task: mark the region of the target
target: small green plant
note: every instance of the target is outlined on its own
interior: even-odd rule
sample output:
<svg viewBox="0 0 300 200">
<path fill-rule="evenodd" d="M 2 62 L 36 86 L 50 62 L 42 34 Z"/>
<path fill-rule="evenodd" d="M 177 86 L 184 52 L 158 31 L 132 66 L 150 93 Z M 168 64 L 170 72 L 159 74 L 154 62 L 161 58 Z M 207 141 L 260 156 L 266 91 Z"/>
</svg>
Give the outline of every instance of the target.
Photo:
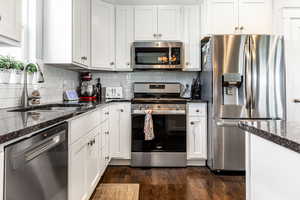
<svg viewBox="0 0 300 200">
<path fill-rule="evenodd" d="M 23 62 L 19 61 L 18 62 L 15 58 L 8 56 L 0 56 L 0 69 L 2 70 L 7 69 L 5 70 L 14 69 L 22 71 L 24 70 L 24 66 L 25 66 Z"/>
<path fill-rule="evenodd" d="M 27 72 L 32 73 L 33 73 L 37 72 L 37 68 L 36 64 L 31 63 L 27 65 Z"/>
</svg>

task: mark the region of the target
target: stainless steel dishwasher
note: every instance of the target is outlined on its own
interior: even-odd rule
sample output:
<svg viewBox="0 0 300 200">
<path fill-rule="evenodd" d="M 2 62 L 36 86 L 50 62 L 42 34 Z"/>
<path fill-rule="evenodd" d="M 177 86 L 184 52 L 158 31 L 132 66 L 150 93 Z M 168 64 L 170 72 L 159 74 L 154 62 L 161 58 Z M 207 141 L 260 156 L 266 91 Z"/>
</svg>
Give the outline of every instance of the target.
<svg viewBox="0 0 300 200">
<path fill-rule="evenodd" d="M 67 122 L 36 134 L 31 137 L 6 147 L 5 150 L 5 200 L 67 200 L 68 166 L 68 153 L 67 130 Z"/>
</svg>

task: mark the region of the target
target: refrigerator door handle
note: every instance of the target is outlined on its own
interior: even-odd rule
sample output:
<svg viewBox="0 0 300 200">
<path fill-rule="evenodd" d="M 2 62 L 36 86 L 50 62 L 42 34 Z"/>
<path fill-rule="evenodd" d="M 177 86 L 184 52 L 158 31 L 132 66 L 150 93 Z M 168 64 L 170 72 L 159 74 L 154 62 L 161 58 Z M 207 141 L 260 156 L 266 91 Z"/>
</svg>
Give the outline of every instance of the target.
<svg viewBox="0 0 300 200">
<path fill-rule="evenodd" d="M 250 99 L 251 103 L 251 109 L 255 109 L 256 105 L 256 101 L 255 97 L 257 96 L 257 75 L 253 73 L 256 73 L 257 65 L 257 61 L 255 56 L 255 52 L 254 41 L 251 35 L 250 37 L 250 60 L 251 66 L 250 64 L 251 72 L 251 83 L 250 81 L 251 95 Z"/>
<path fill-rule="evenodd" d="M 245 50 L 245 69 L 245 89 L 246 105 L 246 109 L 251 110 L 251 101 L 252 93 L 251 84 L 252 78 L 251 61 L 251 54 L 249 44 L 249 38 L 246 39 Z"/>
</svg>

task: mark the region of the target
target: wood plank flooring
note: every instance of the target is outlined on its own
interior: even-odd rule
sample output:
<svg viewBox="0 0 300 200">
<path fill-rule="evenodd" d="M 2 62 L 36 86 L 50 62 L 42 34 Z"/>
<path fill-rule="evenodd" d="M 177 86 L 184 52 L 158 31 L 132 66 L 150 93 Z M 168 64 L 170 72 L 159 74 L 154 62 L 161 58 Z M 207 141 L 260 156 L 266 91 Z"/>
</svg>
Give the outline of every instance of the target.
<svg viewBox="0 0 300 200">
<path fill-rule="evenodd" d="M 242 176 L 221 176 L 213 174 L 206 167 L 174 168 L 155 168 L 147 169 L 124 167 L 108 167 L 101 182 L 104 183 L 136 183 L 140 184 L 140 191 L 139 199 L 142 200 L 245 200 L 245 178 Z"/>
</svg>

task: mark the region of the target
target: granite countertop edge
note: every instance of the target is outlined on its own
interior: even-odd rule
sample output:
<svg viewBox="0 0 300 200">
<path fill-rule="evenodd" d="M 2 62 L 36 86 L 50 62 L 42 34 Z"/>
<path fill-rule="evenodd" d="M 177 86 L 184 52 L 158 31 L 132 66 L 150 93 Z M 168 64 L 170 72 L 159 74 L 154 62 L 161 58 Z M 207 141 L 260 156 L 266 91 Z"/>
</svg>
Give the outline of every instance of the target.
<svg viewBox="0 0 300 200">
<path fill-rule="evenodd" d="M 104 106 L 112 103 L 125 102 L 131 102 L 131 100 L 112 100 L 108 101 L 94 104 L 93 106 L 79 111 L 69 112 L 62 114 L 62 115 L 33 125 L 10 132 L 2 132 L 0 138 L 0 145 L 5 147 L 7 143 L 7 145 L 12 141 L 16 141 L 18 138 L 23 139 L 21 138 L 27 135 L 32 134 L 52 126 L 57 125 L 61 123 L 63 123 L 72 118 L 100 108 Z M 12 110 L 16 108 L 6 108 L 4 109 L 0 109 L 3 110 Z M 0 132 L 2 131 L 1 129 Z"/>
<path fill-rule="evenodd" d="M 255 135 L 265 139 L 269 141 L 279 145 L 295 152 L 300 153 L 300 143 L 297 142 L 292 140 L 275 134 L 255 127 L 244 122 L 240 122 L 238 125 L 241 129 Z"/>
</svg>

